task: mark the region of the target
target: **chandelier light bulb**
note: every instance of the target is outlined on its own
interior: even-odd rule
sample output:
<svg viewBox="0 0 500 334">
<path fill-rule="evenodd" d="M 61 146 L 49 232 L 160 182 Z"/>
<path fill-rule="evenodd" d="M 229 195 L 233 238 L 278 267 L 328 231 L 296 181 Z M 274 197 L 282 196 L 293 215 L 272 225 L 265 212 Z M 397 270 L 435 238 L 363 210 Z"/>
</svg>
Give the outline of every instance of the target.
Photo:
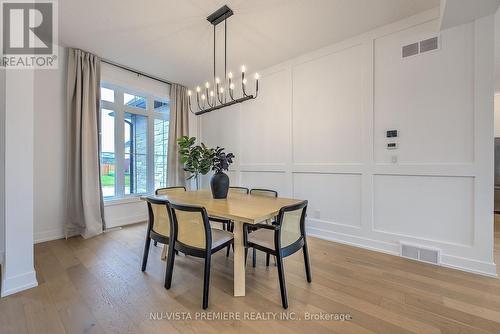
<svg viewBox="0 0 500 334">
<path fill-rule="evenodd" d="M 234 86 L 235 87 L 233 83 L 231 83 L 230 88 L 232 90 L 234 90 Z"/>
<path fill-rule="evenodd" d="M 247 81 L 246 77 L 245 79 L 242 80 L 244 81 L 242 81 L 245 86 L 247 82 Z"/>
<path fill-rule="evenodd" d="M 210 96 L 213 97 L 214 96 L 214 92 L 212 91 L 210 91 Z"/>
<path fill-rule="evenodd" d="M 210 83 L 207 81 L 205 85 L 206 88 L 208 89 L 210 87 Z"/>
<path fill-rule="evenodd" d="M 220 89 L 220 93 L 224 93 L 224 87 L 221 87 Z"/>
<path fill-rule="evenodd" d="M 229 72 L 228 74 L 228 78 L 231 79 L 233 78 L 233 76 L 232 72 Z"/>
<path fill-rule="evenodd" d="M 192 91 L 190 90 L 188 90 L 187 93 L 188 96 L 191 96 L 192 95 Z"/>
<path fill-rule="evenodd" d="M 255 73 L 255 79 L 258 80 L 260 76 L 259 75 L 258 73 Z"/>
<path fill-rule="evenodd" d="M 206 96 L 205 98 L 205 94 L 202 94 L 201 99 L 204 100 L 205 100 Z"/>
<path fill-rule="evenodd" d="M 196 90 L 198 93 L 201 91 L 201 88 L 198 86 L 197 85 Z"/>
<path fill-rule="evenodd" d="M 246 69 L 245 65 L 242 65 L 241 70 L 242 73 L 245 73 Z"/>
<path fill-rule="evenodd" d="M 215 81 L 218 85 L 220 83 L 220 79 L 217 77 L 216 76 Z"/>
</svg>

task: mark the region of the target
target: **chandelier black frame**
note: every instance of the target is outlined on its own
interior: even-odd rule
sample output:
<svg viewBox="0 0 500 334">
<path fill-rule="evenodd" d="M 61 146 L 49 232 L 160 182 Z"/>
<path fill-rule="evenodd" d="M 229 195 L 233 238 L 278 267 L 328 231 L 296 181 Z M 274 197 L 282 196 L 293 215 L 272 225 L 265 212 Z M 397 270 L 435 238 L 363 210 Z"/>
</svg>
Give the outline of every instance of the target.
<svg viewBox="0 0 500 334">
<path fill-rule="evenodd" d="M 200 115 L 249 100 L 257 98 L 259 89 L 258 74 L 255 74 L 255 94 L 247 94 L 246 88 L 247 80 L 245 76 L 246 67 L 242 65 L 241 72 L 241 79 L 242 97 L 234 98 L 234 87 L 232 72 L 227 73 L 227 19 L 235 13 L 226 5 L 219 9 L 206 18 L 213 26 L 213 85 L 216 91 L 210 90 L 210 83 L 206 81 L 205 88 L 205 93 L 202 93 L 202 89 L 198 86 L 196 89 L 196 103 L 199 111 L 193 112 L 191 101 L 192 92 L 188 89 L 188 107 L 191 112 L 196 115 Z M 224 79 L 223 84 L 216 76 L 216 26 L 224 21 Z M 227 90 L 225 85 L 227 82 Z"/>
</svg>

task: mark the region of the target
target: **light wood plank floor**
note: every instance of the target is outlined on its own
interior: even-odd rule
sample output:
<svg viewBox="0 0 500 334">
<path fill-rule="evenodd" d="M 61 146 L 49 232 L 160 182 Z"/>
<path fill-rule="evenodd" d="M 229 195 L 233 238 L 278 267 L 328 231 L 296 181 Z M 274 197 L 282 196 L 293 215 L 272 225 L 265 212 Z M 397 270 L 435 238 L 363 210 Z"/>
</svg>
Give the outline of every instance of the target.
<svg viewBox="0 0 500 334">
<path fill-rule="evenodd" d="M 197 312 L 201 312 L 202 276 L 202 260 L 189 257 L 177 257 L 171 291 L 163 289 L 164 262 L 160 261 L 161 247 L 152 247 L 147 272 L 143 273 L 139 270 L 146 224 L 138 224 L 88 240 L 77 238 L 49 242 L 35 245 L 35 257 L 39 286 L 0 300 L 0 333 L 205 333 L 410 333 L 500 333 L 500 280 L 414 262 L 396 257 L 311 238 L 309 240 L 312 265 L 313 284 L 306 283 L 301 252 L 285 259 L 285 268 L 290 306 L 288 316 L 304 318 L 307 311 L 315 315 L 337 313 L 348 314 L 353 318 L 349 321 L 263 320 L 196 320 Z M 257 269 L 252 268 L 249 261 L 247 271 L 247 297 L 232 297 L 232 259 L 220 251 L 215 255 L 213 263 L 209 312 L 235 311 L 240 316 L 263 316 L 267 314 L 243 312 L 281 312 L 279 289 L 275 266 L 265 267 L 263 254 L 259 253 Z M 174 314 L 179 320 L 151 320 L 151 314 L 165 317 L 171 312 L 191 312 Z M 500 263 L 500 230 L 496 230 L 496 260 Z"/>
</svg>

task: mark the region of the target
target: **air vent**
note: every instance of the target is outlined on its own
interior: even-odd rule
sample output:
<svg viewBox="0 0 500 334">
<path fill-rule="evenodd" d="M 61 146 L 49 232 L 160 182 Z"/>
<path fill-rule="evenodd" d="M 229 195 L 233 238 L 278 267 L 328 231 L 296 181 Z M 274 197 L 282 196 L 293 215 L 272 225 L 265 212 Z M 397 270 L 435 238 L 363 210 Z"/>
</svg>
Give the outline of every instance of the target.
<svg viewBox="0 0 500 334">
<path fill-rule="evenodd" d="M 400 255 L 405 258 L 411 259 L 428 263 L 436 264 L 440 264 L 440 249 L 435 249 L 408 244 L 401 243 Z"/>
<path fill-rule="evenodd" d="M 431 51 L 439 49 L 439 39 L 436 35 L 436 37 L 429 38 L 424 40 L 403 46 L 402 47 L 402 58 L 405 58 L 413 56 Z"/>
<path fill-rule="evenodd" d="M 419 43 L 414 43 L 409 45 L 403 46 L 402 51 L 402 57 L 404 58 L 416 55 L 419 53 Z"/>
<path fill-rule="evenodd" d="M 420 42 L 420 53 L 422 53 L 438 49 L 438 38 L 436 37 L 432 37 L 434 38 L 427 39 Z"/>
</svg>

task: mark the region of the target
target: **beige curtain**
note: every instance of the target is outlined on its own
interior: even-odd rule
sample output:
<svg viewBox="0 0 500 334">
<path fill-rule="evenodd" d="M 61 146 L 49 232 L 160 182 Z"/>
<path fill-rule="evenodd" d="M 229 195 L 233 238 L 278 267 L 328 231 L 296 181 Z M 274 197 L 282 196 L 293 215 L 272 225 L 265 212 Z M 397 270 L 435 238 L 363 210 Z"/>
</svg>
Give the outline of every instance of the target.
<svg viewBox="0 0 500 334">
<path fill-rule="evenodd" d="M 170 115 L 168 147 L 167 170 L 168 184 L 171 186 L 180 185 L 184 185 L 186 181 L 186 176 L 181 163 L 178 151 L 177 138 L 185 135 L 189 135 L 189 128 L 188 124 L 189 120 L 188 102 L 187 97 L 187 91 L 186 87 L 176 84 L 171 84 L 170 91 Z"/>
<path fill-rule="evenodd" d="M 99 114 L 100 92 L 100 59 L 96 56 L 77 49 L 69 49 L 68 60 L 67 87 L 67 171 L 67 211 L 65 229 L 66 237 L 78 235 L 88 238 L 102 233 L 104 224 L 103 213 L 103 200 L 100 182 L 99 149 L 99 128 L 100 118 Z"/>
</svg>

